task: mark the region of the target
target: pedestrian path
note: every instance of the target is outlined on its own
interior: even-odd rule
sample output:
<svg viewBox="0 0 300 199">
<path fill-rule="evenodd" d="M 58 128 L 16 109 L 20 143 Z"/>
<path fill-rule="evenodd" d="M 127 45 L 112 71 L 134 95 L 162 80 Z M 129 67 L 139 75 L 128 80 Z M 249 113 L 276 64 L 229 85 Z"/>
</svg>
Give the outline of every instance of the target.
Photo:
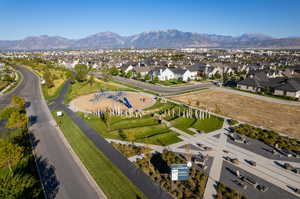
<svg viewBox="0 0 300 199">
<path fill-rule="evenodd" d="M 206 187 L 203 198 L 206 199 L 210 199 L 215 197 L 217 193 L 215 188 L 217 184 L 220 180 L 221 173 L 222 171 L 222 167 L 223 161 L 222 152 L 226 144 L 227 140 L 227 137 L 223 132 L 220 137 L 221 138 L 216 140 L 218 140 L 218 145 L 215 149 L 216 152 L 214 158 L 213 157 L 213 162 L 210 170 L 209 175 L 208 181 Z"/>
<path fill-rule="evenodd" d="M 279 99 L 271 97 L 264 96 L 256 94 L 254 94 L 246 92 L 236 90 L 228 88 L 224 88 L 216 87 L 218 88 L 213 88 L 216 89 L 221 90 L 244 96 L 255 98 L 259 100 L 263 100 L 263 101 L 276 103 L 290 105 L 296 106 L 300 106 L 300 102 L 298 101 L 294 101 Z"/>
</svg>

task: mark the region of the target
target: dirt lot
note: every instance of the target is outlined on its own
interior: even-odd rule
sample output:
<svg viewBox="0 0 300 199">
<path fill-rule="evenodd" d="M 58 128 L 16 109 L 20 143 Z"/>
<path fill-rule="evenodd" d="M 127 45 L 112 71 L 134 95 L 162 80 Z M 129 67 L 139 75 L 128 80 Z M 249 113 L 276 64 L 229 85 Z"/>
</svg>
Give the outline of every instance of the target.
<svg viewBox="0 0 300 199">
<path fill-rule="evenodd" d="M 114 109 L 114 108 L 122 110 L 127 110 L 128 108 L 122 103 L 116 100 L 103 96 L 97 101 L 92 101 L 90 100 L 95 98 L 95 94 L 89 94 L 87 95 L 81 96 L 71 101 L 69 105 L 76 109 L 74 110 L 93 112 L 93 111 L 110 109 Z M 122 91 L 122 100 L 125 96 L 126 97 L 132 106 L 134 110 L 139 109 L 143 109 L 153 105 L 156 101 L 149 95 L 143 93 L 135 92 Z M 105 93 L 109 93 L 109 95 L 115 95 L 119 92 L 115 92 L 112 91 L 108 92 L 103 92 Z"/>
<path fill-rule="evenodd" d="M 210 90 L 206 90 L 194 93 L 184 94 L 179 96 L 169 97 L 172 99 L 203 108 L 204 107 L 208 107 L 208 109 L 219 114 L 228 116 L 241 121 L 248 122 L 252 124 L 269 128 L 282 133 L 285 133 L 294 137 L 300 138 L 300 107 L 298 106 L 285 105 L 276 103 L 268 102 L 220 90 L 208 89 Z"/>
</svg>

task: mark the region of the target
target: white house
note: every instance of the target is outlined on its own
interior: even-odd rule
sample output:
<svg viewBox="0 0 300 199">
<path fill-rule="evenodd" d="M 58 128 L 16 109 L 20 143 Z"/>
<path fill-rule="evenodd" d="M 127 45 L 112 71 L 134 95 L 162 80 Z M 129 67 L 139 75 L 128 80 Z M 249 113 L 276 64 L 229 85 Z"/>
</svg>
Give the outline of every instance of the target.
<svg viewBox="0 0 300 199">
<path fill-rule="evenodd" d="M 192 73 L 188 70 L 179 68 L 169 68 L 163 67 L 165 68 L 158 68 L 154 70 L 151 71 L 150 74 L 153 80 L 154 77 L 159 77 L 157 78 L 161 81 L 164 81 L 172 79 L 181 79 L 184 81 L 188 81 L 194 78 L 193 77 Z"/>
<path fill-rule="evenodd" d="M 124 65 L 121 67 L 121 71 L 125 72 L 126 73 L 133 70 L 134 67 L 131 65 Z"/>
<path fill-rule="evenodd" d="M 193 78 L 193 74 L 187 69 L 175 68 L 171 68 L 169 69 L 173 72 L 175 80 L 176 79 L 180 79 L 184 81 L 188 81 L 192 79 Z"/>
</svg>

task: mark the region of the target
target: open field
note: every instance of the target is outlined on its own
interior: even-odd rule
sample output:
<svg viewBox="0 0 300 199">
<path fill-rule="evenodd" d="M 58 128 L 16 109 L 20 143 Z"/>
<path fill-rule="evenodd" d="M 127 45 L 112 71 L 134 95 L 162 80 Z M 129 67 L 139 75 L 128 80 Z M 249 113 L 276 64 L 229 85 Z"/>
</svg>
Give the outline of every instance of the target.
<svg viewBox="0 0 300 199">
<path fill-rule="evenodd" d="M 185 103 L 191 103 L 191 105 L 200 107 L 201 108 L 208 107 L 211 111 L 242 121 L 250 123 L 255 125 L 260 126 L 284 133 L 294 137 L 300 138 L 300 107 L 296 106 L 286 105 L 263 101 L 257 99 L 236 94 L 220 90 L 214 90 L 210 89 L 199 92 L 170 97 L 171 99 Z"/>
<path fill-rule="evenodd" d="M 53 114 L 65 136 L 75 152 L 98 184 L 104 192 L 108 198 L 146 198 L 130 181 L 126 176 L 122 174 L 120 170 L 114 166 L 110 160 L 100 151 L 97 148 L 84 134 L 73 122 L 67 115 L 59 118 L 53 113 Z"/>
</svg>

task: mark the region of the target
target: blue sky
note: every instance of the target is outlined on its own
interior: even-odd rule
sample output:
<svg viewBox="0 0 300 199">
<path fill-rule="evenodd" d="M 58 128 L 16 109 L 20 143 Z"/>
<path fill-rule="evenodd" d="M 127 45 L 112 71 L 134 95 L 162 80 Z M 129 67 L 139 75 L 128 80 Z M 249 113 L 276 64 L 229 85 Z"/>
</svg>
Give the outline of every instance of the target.
<svg viewBox="0 0 300 199">
<path fill-rule="evenodd" d="M 21 39 L 27 36 L 40 35 L 46 34 L 51 36 L 57 35 L 75 39 L 84 37 L 98 32 L 109 31 L 115 32 L 121 35 L 131 35 L 150 30 L 178 29 L 184 31 L 204 33 L 211 33 L 236 36 L 245 33 L 264 33 L 277 37 L 300 36 L 300 0 L 205 0 L 183 0 L 179 1 L 173 0 L 126 0 L 128 1 L 112 0 L 105 1 L 97 0 L 84 0 L 80 1 L 60 0 L 0 0 L 0 40 L 13 39 Z"/>
</svg>

